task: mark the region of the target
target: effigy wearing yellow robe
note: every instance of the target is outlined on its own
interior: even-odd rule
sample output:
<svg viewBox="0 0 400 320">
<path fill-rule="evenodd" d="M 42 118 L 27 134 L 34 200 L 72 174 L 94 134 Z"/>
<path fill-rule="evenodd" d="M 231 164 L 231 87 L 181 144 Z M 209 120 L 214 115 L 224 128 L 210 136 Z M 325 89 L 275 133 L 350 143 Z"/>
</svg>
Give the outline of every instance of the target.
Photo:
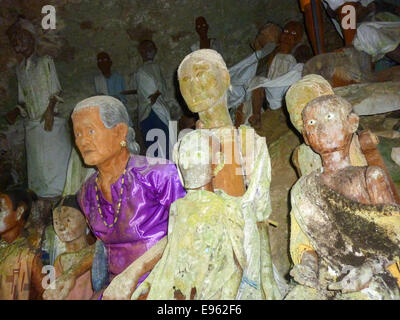
<svg viewBox="0 0 400 320">
<path fill-rule="evenodd" d="M 148 299 L 281 299 L 281 294 L 274 278 L 266 222 L 271 212 L 269 189 L 271 178 L 271 168 L 270 159 L 265 139 L 256 135 L 252 129 L 243 126 L 238 130 L 243 152 L 249 153 L 249 149 L 253 147 L 255 151 L 254 163 L 246 167 L 249 179 L 248 189 L 242 197 L 232 197 L 219 190 L 214 193 L 202 190 L 190 190 L 185 197 L 176 201 L 171 205 L 168 235 L 168 243 L 161 259 L 144 282 L 134 292 L 131 299 L 136 299 L 148 291 Z M 252 134 L 254 145 L 245 143 L 246 132 Z"/>
</svg>

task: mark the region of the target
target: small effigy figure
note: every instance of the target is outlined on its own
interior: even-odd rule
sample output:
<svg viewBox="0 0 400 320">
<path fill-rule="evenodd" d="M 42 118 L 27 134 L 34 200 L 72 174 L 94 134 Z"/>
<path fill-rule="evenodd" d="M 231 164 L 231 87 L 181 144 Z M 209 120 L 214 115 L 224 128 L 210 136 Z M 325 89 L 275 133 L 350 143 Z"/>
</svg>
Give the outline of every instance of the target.
<svg viewBox="0 0 400 320">
<path fill-rule="evenodd" d="M 292 206 L 291 219 L 297 223 L 301 231 L 291 229 L 290 251 L 294 266 L 290 273 L 298 285 L 288 294 L 287 299 L 399 299 L 397 260 L 399 256 L 400 226 L 400 213 L 384 171 L 380 167 L 368 166 L 352 167 L 349 155 L 350 142 L 358 126 L 358 116 L 352 112 L 351 104 L 341 97 L 333 95 L 324 95 L 309 102 L 302 112 L 303 122 L 303 135 L 306 142 L 322 158 L 322 168 L 300 178 L 291 190 L 291 200 Z"/>
<path fill-rule="evenodd" d="M 321 96 L 334 94 L 333 89 L 327 80 L 326 80 L 320 75 L 311 74 L 305 76 L 300 80 L 294 83 L 288 90 L 285 97 L 287 110 L 292 124 L 297 131 L 302 135 L 303 129 L 302 111 L 308 103 L 314 99 Z M 320 155 L 313 151 L 307 144 L 303 143 L 294 150 L 292 157 L 292 161 L 297 170 L 299 176 L 306 175 L 317 169 L 321 168 L 322 164 Z M 353 136 L 350 148 L 350 161 L 353 166 L 364 166 L 368 164 L 360 148 L 360 144 L 356 132 Z"/>
<path fill-rule="evenodd" d="M 30 213 L 33 199 L 36 197 L 26 190 L 20 189 L 14 189 L 0 193 L 0 296 L 0 300 L 32 300 L 41 299 L 44 290 L 42 286 L 42 264 L 39 252 L 32 245 L 28 240 L 28 235 L 25 229 L 26 223 Z"/>
<path fill-rule="evenodd" d="M 63 198 L 53 211 L 53 218 L 54 230 L 61 241 L 65 243 L 65 252 L 59 255 L 56 259 L 54 264 L 56 279 L 68 277 L 71 272 L 76 274 L 73 281 L 67 283 L 60 292 L 55 291 L 50 288 L 44 292 L 43 298 L 47 300 L 89 300 L 93 295 L 93 291 L 91 281 L 91 259 L 86 257 L 93 257 L 94 249 L 94 245 L 89 246 L 86 233 L 87 227 L 86 221 L 84 216 L 80 209 L 75 196 L 71 195 Z M 73 270 L 79 266 L 80 271 Z"/>
<path fill-rule="evenodd" d="M 307 103 L 321 95 L 338 94 L 338 90 L 333 90 L 328 81 L 318 75 L 311 74 L 306 76 L 291 86 L 286 95 L 286 104 L 293 126 L 301 133 L 303 128 L 301 114 Z M 389 173 L 387 165 L 377 147 L 379 141 L 375 134 L 369 130 L 363 130 L 353 134 L 349 151 L 350 161 L 353 166 L 358 166 L 375 165 L 380 167 L 385 171 L 388 176 L 389 182 L 397 203 L 399 203 L 399 197 L 396 188 L 392 179 L 391 174 L 395 176 L 394 172 Z M 303 143 L 294 150 L 292 157 L 292 161 L 297 170 L 299 176 L 305 175 L 322 166 L 321 159 L 319 155 L 313 151 L 310 147 Z M 379 92 L 379 95 L 383 97 L 388 91 L 382 90 L 375 86 L 375 92 Z M 349 90 L 343 95 L 343 90 L 340 95 L 343 97 L 352 97 L 353 91 Z M 354 102 L 353 111 L 359 110 L 359 106 Z M 387 95 L 388 99 L 393 101 L 391 95 Z M 383 134 L 378 132 L 376 134 L 381 135 Z M 379 148 L 384 147 L 381 144 Z M 382 100 L 375 100 L 382 102 Z"/>
<path fill-rule="evenodd" d="M 140 299 L 145 296 L 149 299 L 175 299 L 179 300 L 192 299 L 279 299 L 283 296 L 275 279 L 266 229 L 256 226 L 261 220 L 266 221 L 271 211 L 269 202 L 270 166 L 269 157 L 264 139 L 253 134 L 257 159 L 252 173 L 253 179 L 243 197 L 233 197 L 214 187 L 214 176 L 223 165 L 223 155 L 220 142 L 212 130 L 200 129 L 187 134 L 174 146 L 174 160 L 177 164 L 181 179 L 188 193 L 185 197 L 174 202 L 171 206 L 168 233 L 168 243 L 161 259 L 148 277 L 133 294 L 132 299 Z"/>
<path fill-rule="evenodd" d="M 171 207 L 168 230 L 168 243 L 161 259 L 148 278 L 137 290 L 132 297 L 138 298 L 142 293 L 147 293 L 147 299 L 234 299 L 240 284 L 242 271 L 245 261 L 244 253 L 241 244 L 243 237 L 243 229 L 244 221 L 235 202 L 228 206 L 229 197 L 225 197 L 213 188 L 212 180 L 219 162 L 217 158 L 220 154 L 220 147 L 219 140 L 207 130 L 195 130 L 187 134 L 174 146 L 174 160 L 177 164 L 180 176 L 188 193 L 185 197 L 174 202 Z"/>
</svg>

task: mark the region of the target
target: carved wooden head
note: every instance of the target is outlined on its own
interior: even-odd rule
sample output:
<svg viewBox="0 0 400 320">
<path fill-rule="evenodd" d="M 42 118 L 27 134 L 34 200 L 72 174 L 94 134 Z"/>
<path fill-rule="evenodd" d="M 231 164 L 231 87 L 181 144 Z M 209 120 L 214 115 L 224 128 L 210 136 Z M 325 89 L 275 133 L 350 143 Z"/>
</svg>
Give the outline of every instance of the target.
<svg viewBox="0 0 400 320">
<path fill-rule="evenodd" d="M 348 101 L 341 97 L 336 95 L 326 95 L 317 98 L 308 103 L 302 112 L 303 122 L 303 136 L 307 144 L 311 146 L 314 151 L 320 154 L 329 153 L 336 151 L 348 149 L 353 133 L 355 133 L 358 127 L 359 121 L 358 115 L 352 112 L 352 106 Z"/>
</svg>

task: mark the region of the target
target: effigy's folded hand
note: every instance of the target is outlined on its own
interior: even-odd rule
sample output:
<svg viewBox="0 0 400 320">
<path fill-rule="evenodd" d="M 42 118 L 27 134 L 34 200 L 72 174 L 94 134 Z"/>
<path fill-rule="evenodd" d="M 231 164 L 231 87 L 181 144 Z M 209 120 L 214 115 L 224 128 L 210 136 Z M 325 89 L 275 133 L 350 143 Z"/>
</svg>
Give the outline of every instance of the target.
<svg viewBox="0 0 400 320">
<path fill-rule="evenodd" d="M 40 122 L 43 122 L 44 120 L 44 127 L 45 131 L 52 131 L 53 126 L 54 122 L 54 115 L 55 117 L 54 111 L 52 108 L 48 107 L 42 116 Z"/>
<path fill-rule="evenodd" d="M 45 290 L 42 296 L 44 300 L 65 300 L 72 289 L 74 288 L 76 278 L 68 275 L 61 275 L 60 277 L 55 280 L 54 284 L 55 288 L 51 286 Z"/>
<path fill-rule="evenodd" d="M 256 129 L 259 129 L 261 125 L 261 114 L 254 114 L 250 116 L 249 120 L 248 120 L 252 127 Z"/>
<path fill-rule="evenodd" d="M 125 271 L 115 277 L 104 291 L 102 300 L 130 300 L 133 292 L 138 282 L 139 277 L 132 274 L 129 270 L 125 270 Z"/>
<path fill-rule="evenodd" d="M 330 284 L 328 287 L 329 290 L 341 291 L 343 293 L 347 293 L 356 292 L 361 290 L 367 287 L 372 278 L 374 274 L 374 269 L 370 264 L 366 264 L 358 268 L 353 268 L 341 281 Z"/>
<path fill-rule="evenodd" d="M 300 264 L 295 265 L 290 272 L 290 274 L 294 279 L 297 282 L 302 285 L 313 288 L 319 288 L 318 267 L 318 259 L 315 254 L 308 252 L 304 252 L 302 256 L 302 260 Z"/>
</svg>

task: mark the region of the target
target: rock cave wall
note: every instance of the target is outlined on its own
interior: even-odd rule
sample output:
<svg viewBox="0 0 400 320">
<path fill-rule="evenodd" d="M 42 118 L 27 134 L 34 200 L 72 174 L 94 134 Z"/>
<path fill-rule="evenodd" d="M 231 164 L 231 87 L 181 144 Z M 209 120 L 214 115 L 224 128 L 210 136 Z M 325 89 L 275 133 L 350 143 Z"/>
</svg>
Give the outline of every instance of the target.
<svg viewBox="0 0 400 320">
<path fill-rule="evenodd" d="M 152 39 L 158 47 L 157 61 L 160 65 L 167 82 L 171 101 L 171 114 L 176 120 L 180 114 L 180 108 L 175 99 L 174 74 L 180 62 L 190 51 L 190 46 L 198 40 L 194 25 L 195 16 L 205 16 L 209 24 L 209 36 L 217 38 L 222 46 L 224 57 L 229 67 L 251 53 L 250 43 L 254 40 L 258 28 L 267 22 L 273 22 L 282 26 L 292 19 L 301 20 L 302 16 L 295 0 L 147 0 L 1 0 L 0 23 L 0 41 L 3 52 L 1 60 L 0 103 L 1 114 L 15 106 L 17 95 L 17 84 L 14 69 L 17 60 L 4 33 L 7 26 L 13 22 L 17 14 L 22 14 L 34 21 L 40 30 L 41 9 L 44 4 L 55 5 L 57 17 L 57 29 L 47 31 L 51 41 L 46 41 L 44 51 L 54 55 L 59 78 L 64 91 L 63 95 L 65 103 L 59 107 L 66 117 L 77 102 L 94 93 L 93 77 L 98 71 L 96 64 L 96 54 L 103 50 L 109 53 L 113 61 L 112 69 L 122 74 L 128 86 L 132 73 L 141 65 L 141 59 L 136 49 L 138 42 L 144 39 Z M 130 96 L 128 108 L 132 111 L 135 107 L 136 98 Z"/>
</svg>

